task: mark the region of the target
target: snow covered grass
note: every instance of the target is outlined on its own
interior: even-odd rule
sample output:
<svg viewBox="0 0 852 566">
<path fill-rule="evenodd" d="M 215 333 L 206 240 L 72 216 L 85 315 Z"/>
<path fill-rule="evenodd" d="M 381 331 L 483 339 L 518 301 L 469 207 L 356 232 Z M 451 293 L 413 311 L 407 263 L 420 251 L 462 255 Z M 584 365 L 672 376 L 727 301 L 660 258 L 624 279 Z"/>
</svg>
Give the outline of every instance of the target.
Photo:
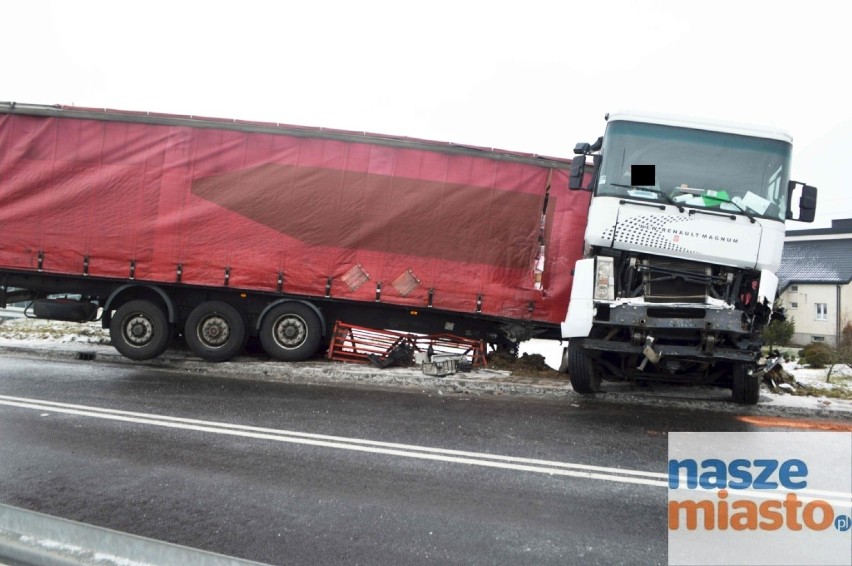
<svg viewBox="0 0 852 566">
<path fill-rule="evenodd" d="M 85 323 L 78 323 L 22 318 L 14 318 L 12 319 L 0 319 L 0 337 L 18 341 L 25 340 L 48 341 L 66 343 L 111 344 L 108 331 L 101 328 L 100 323 L 95 322 Z"/>
<path fill-rule="evenodd" d="M 852 399 L 852 367 L 844 364 L 838 364 L 831 368 L 814 368 L 803 366 L 797 362 L 784 362 L 783 366 L 785 371 L 794 376 L 797 386 L 790 392 L 795 395 L 806 396 L 819 396 L 838 399 Z"/>
<path fill-rule="evenodd" d="M 828 375 L 829 367 L 819 369 L 801 365 L 797 362 L 787 362 L 783 364 L 786 371 L 794 375 L 799 382 L 808 385 L 814 385 L 831 386 L 832 384 L 845 385 L 852 385 L 852 367 L 844 364 L 836 364 L 831 372 L 830 378 Z"/>
</svg>

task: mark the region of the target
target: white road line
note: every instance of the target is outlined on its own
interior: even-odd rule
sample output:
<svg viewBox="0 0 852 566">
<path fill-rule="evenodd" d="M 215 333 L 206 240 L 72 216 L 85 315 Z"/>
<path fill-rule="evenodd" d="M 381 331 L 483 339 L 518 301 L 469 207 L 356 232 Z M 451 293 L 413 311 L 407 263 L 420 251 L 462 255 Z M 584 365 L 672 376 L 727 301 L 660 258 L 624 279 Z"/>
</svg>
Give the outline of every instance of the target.
<svg viewBox="0 0 852 566">
<path fill-rule="evenodd" d="M 667 488 L 667 474 L 661 473 L 543 460 L 444 449 L 290 431 L 125 411 L 0 395 L 0 405 L 110 420 L 243 437 L 403 457 L 540 473 Z"/>
</svg>

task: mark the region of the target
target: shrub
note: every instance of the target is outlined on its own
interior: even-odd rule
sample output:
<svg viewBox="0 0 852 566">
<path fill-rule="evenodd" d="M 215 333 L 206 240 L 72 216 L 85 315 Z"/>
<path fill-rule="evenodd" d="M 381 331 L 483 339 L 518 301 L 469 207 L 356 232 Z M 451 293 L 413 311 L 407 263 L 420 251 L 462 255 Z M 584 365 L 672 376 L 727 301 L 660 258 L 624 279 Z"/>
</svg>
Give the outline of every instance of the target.
<svg viewBox="0 0 852 566">
<path fill-rule="evenodd" d="M 800 363 L 804 365 L 808 365 L 814 368 L 823 368 L 832 363 L 833 353 L 833 348 L 823 343 L 814 342 L 804 347 L 800 352 Z"/>
</svg>

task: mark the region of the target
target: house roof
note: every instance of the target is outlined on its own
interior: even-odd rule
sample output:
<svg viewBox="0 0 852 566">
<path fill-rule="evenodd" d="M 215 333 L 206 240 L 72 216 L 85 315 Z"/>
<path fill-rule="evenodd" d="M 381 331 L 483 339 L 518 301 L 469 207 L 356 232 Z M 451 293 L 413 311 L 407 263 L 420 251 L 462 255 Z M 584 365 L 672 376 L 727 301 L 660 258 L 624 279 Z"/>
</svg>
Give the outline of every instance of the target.
<svg viewBox="0 0 852 566">
<path fill-rule="evenodd" d="M 785 243 L 781 264 L 777 274 L 779 278 L 779 289 L 783 292 L 790 284 L 799 283 L 845 284 L 852 282 L 852 237 L 843 239 L 791 241 Z"/>
<path fill-rule="evenodd" d="M 786 238 L 802 239 L 806 239 L 807 237 L 832 235 L 839 237 L 847 237 L 852 238 L 852 218 L 847 219 L 833 219 L 831 228 L 810 229 L 796 230 L 786 230 Z"/>
</svg>

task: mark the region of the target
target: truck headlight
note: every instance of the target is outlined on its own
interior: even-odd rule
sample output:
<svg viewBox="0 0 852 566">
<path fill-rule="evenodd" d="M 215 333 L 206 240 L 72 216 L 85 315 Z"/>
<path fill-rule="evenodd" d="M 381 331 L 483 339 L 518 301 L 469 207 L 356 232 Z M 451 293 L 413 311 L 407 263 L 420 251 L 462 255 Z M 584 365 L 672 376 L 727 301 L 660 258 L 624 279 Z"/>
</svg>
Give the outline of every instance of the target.
<svg viewBox="0 0 852 566">
<path fill-rule="evenodd" d="M 595 300 L 614 300 L 615 295 L 614 282 L 614 260 L 610 257 L 596 257 L 596 264 L 595 288 L 594 297 Z"/>
</svg>

